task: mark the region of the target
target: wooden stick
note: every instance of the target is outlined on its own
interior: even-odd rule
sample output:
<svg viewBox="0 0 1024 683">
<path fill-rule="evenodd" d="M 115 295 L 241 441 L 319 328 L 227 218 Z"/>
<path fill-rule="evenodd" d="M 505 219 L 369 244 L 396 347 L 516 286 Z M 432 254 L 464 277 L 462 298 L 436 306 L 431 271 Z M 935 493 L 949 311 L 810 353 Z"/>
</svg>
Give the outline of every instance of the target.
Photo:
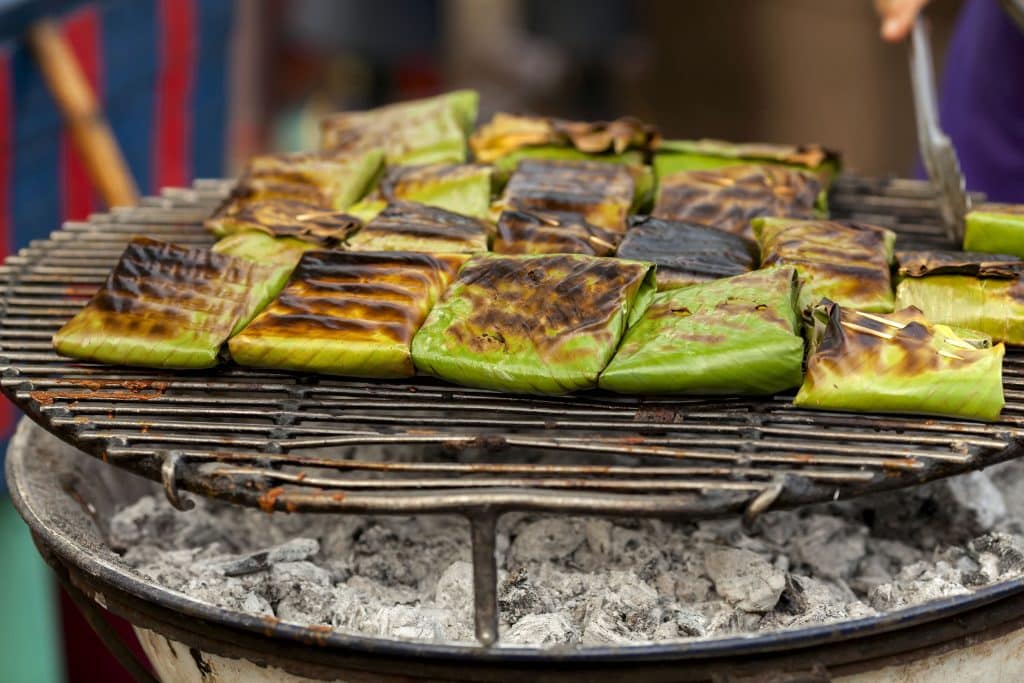
<svg viewBox="0 0 1024 683">
<path fill-rule="evenodd" d="M 108 206 L 125 206 L 137 204 L 138 190 L 111 130 L 88 82 L 65 39 L 51 21 L 43 20 L 31 26 L 27 35 L 29 43 L 39 63 L 41 71 L 69 129 L 74 145 L 83 158 L 89 178 Z"/>
</svg>

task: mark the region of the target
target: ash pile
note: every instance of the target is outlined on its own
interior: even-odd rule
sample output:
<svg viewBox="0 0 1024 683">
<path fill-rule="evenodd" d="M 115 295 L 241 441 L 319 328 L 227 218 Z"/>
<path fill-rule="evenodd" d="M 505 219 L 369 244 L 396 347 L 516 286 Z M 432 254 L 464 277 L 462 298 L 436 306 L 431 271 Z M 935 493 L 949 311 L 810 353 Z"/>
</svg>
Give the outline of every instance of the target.
<svg viewBox="0 0 1024 683">
<path fill-rule="evenodd" d="M 766 513 L 748 529 L 735 519 L 688 524 L 660 521 L 507 514 L 498 528 L 500 644 L 524 646 L 600 645 L 740 635 L 854 619 L 962 593 L 1024 574 L 1024 464 L 1016 462 L 905 491 L 791 511 Z M 341 631 L 388 638 L 474 643 L 468 522 L 448 516 L 396 517 L 273 514 L 201 499 L 189 513 L 176 511 L 160 496 L 146 496 L 115 514 L 111 524 L 111 543 L 137 572 L 169 588 L 218 606 L 305 625 L 327 625 Z"/>
</svg>

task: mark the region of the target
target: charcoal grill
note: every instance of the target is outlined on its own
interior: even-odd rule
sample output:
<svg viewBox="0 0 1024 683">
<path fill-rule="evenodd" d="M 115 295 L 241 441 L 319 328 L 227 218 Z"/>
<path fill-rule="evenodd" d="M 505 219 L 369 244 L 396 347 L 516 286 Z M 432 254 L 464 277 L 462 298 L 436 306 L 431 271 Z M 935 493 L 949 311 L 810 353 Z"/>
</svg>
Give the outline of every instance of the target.
<svg viewBox="0 0 1024 683">
<path fill-rule="evenodd" d="M 205 372 L 171 372 L 81 364 L 54 355 L 49 338 L 96 290 L 130 238 L 137 233 L 192 246 L 212 243 L 200 223 L 231 188 L 229 181 L 199 181 L 190 189 L 172 189 L 134 206 L 70 224 L 8 259 L 1 269 L 0 359 L 2 391 L 37 423 L 86 453 L 159 482 L 174 505 L 188 507 L 183 490 L 270 510 L 378 513 L 461 513 L 471 520 L 477 637 L 486 645 L 496 641 L 497 621 L 494 527 L 497 515 L 512 510 L 705 519 L 739 513 L 751 518 L 764 511 L 902 487 L 998 463 L 1022 454 L 1024 399 L 1024 352 L 1010 351 L 1003 366 L 1007 403 L 999 423 L 809 411 L 792 408 L 789 394 L 766 399 L 627 397 L 591 392 L 564 398 L 513 396 L 458 387 L 420 378 L 403 382 L 367 382 L 225 367 Z M 926 183 L 899 179 L 870 179 L 840 176 L 829 198 L 833 215 L 895 228 L 905 246 L 943 246 L 933 194 Z M 360 448 L 384 453 L 380 459 L 364 459 Z M 411 449 L 424 456 L 403 457 Z"/>
</svg>

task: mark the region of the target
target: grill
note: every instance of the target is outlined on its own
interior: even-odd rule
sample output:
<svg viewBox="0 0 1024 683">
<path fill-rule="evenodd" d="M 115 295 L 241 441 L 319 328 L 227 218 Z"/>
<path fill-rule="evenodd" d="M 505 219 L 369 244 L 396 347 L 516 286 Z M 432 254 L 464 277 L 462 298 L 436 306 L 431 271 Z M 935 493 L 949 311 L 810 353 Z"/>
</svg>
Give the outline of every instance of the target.
<svg viewBox="0 0 1024 683">
<path fill-rule="evenodd" d="M 472 521 L 477 634 L 485 644 L 496 638 L 494 527 L 496 516 L 510 509 L 699 519 L 735 514 L 751 518 L 764 511 L 892 489 L 991 465 L 1021 455 L 1024 411 L 1024 352 L 1010 351 L 1003 366 L 1007 404 L 999 424 L 981 424 L 962 421 L 807 411 L 792 408 L 788 394 L 768 399 L 632 398 L 594 392 L 563 398 L 513 396 L 457 387 L 420 378 L 406 382 L 353 381 L 225 367 L 199 374 L 81 364 L 60 358 L 51 351 L 50 336 L 95 292 L 133 234 L 192 245 L 211 243 L 200 223 L 230 188 L 229 181 L 198 181 L 193 188 L 169 190 L 136 206 L 68 225 L 10 258 L 0 270 L 3 292 L 0 326 L 0 388 L 30 417 L 71 444 L 103 460 L 161 482 L 172 504 L 188 507 L 181 490 L 272 510 L 380 513 L 463 513 Z M 922 182 L 842 176 L 829 197 L 833 215 L 893 227 L 906 245 L 942 247 L 944 240 L 931 190 Z"/>
</svg>

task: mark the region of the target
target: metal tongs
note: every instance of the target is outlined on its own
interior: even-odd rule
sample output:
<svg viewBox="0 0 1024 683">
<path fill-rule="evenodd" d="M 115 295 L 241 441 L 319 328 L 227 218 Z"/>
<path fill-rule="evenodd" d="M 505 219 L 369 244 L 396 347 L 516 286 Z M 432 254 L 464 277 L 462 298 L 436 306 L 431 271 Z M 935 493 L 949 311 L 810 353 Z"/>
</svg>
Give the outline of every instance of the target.
<svg viewBox="0 0 1024 683">
<path fill-rule="evenodd" d="M 928 175 L 937 193 L 937 200 L 948 237 L 959 248 L 963 240 L 966 215 L 970 207 L 970 200 L 965 188 L 965 181 L 955 150 L 949 137 L 941 129 L 939 124 L 934 69 L 929 33 L 923 18 L 917 17 L 911 36 L 910 66 L 920 151 Z"/>
</svg>

